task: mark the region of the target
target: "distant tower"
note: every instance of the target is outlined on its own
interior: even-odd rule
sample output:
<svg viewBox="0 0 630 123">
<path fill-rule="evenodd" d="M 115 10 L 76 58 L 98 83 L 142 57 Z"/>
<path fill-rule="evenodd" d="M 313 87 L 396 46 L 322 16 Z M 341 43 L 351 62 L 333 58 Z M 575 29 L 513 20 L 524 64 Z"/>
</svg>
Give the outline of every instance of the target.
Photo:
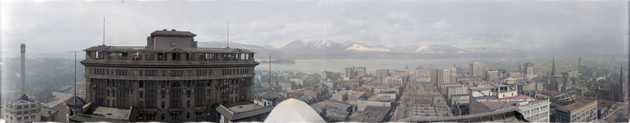
<svg viewBox="0 0 630 123">
<path fill-rule="evenodd" d="M 20 97 L 16 100 L 14 100 L 4 105 L 3 106 L 2 118 L 6 120 L 6 122 L 13 123 L 24 123 L 37 122 L 41 120 L 41 115 L 40 113 L 41 109 L 41 105 L 27 96 L 26 89 L 25 61 L 25 49 L 26 47 L 24 43 L 20 45 L 21 69 L 21 81 L 22 85 L 21 89 L 22 93 Z"/>
<path fill-rule="evenodd" d="M 629 116 L 630 112 L 630 90 L 628 90 L 627 89 L 628 94 L 625 96 L 629 96 L 626 101 L 627 102 L 626 117 L 629 118 L 629 123 L 630 121 L 630 114 Z M 627 5 L 626 5 L 628 9 L 627 13 L 629 18 L 627 19 L 628 21 L 628 25 L 627 29 L 630 30 L 630 1 L 628 1 Z M 630 31 L 628 31 L 628 38 L 627 43 L 628 41 L 628 46 L 630 47 Z M 628 50 L 629 56 L 630 58 L 630 49 L 629 47 Z M 630 89 L 630 83 L 627 84 L 628 88 L 629 89 Z M 630 67 L 627 67 L 629 71 L 630 71 Z M 630 66 L 630 62 L 629 60 L 629 64 Z M 630 78 L 629 81 L 627 82 L 630 82 Z"/>
<path fill-rule="evenodd" d="M 619 84 L 617 88 L 619 88 L 619 90 L 616 95 L 619 95 L 619 97 L 617 98 L 619 102 L 623 102 L 625 97 L 623 96 L 625 95 L 623 85 L 623 64 L 622 64 L 620 65 L 619 66 Z"/>
<path fill-rule="evenodd" d="M 556 74 L 556 61 L 554 56 L 552 59 L 552 65 L 551 76 L 555 76 Z"/>
<path fill-rule="evenodd" d="M 577 67 L 577 71 L 581 73 L 582 71 L 582 64 L 583 66 L 582 62 L 582 58 L 580 57 L 578 58 Z"/>
<path fill-rule="evenodd" d="M 226 30 L 226 48 L 230 48 L 230 25 L 229 20 L 226 25 L 227 25 Z"/>
<path fill-rule="evenodd" d="M 564 90 L 561 88 L 566 85 L 561 85 L 563 80 L 562 77 L 563 79 L 562 75 L 559 75 L 557 74 L 556 63 L 555 57 L 553 57 L 552 62 L 552 68 L 549 78 L 551 80 L 548 80 L 549 89 L 552 90 L 560 91 Z"/>
<path fill-rule="evenodd" d="M 24 94 L 26 94 L 26 82 L 25 65 L 25 57 L 26 53 L 25 48 L 26 48 L 25 44 L 21 44 L 20 47 L 20 70 L 21 86 L 21 92 Z"/>
</svg>

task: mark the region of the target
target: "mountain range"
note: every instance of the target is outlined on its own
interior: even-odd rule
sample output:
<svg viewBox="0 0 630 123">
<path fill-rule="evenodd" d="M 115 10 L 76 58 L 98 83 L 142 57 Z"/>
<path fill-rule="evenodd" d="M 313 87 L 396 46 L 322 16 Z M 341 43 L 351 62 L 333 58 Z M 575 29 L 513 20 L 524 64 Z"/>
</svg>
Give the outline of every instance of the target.
<svg viewBox="0 0 630 123">
<path fill-rule="evenodd" d="M 276 48 L 269 46 L 265 46 L 237 43 L 230 43 L 230 47 L 235 48 L 242 48 L 251 50 L 256 52 L 258 58 L 268 58 L 270 54 L 275 58 L 304 59 L 329 58 L 419 58 L 452 57 L 484 57 L 519 56 L 525 54 L 525 52 L 520 50 L 505 48 L 460 48 L 449 45 L 422 45 L 394 47 L 390 47 L 379 45 L 373 45 L 357 42 L 338 42 L 326 40 L 311 40 L 307 41 L 303 40 L 295 40 L 281 47 Z M 224 47 L 226 46 L 224 42 L 199 42 L 199 47 Z"/>
</svg>

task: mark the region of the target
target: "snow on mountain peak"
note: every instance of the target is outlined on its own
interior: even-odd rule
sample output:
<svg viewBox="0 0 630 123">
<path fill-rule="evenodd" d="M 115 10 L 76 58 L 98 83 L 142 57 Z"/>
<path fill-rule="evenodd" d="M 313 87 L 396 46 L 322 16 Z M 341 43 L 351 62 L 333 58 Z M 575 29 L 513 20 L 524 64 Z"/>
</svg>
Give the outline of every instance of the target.
<svg viewBox="0 0 630 123">
<path fill-rule="evenodd" d="M 421 45 L 414 51 L 417 53 L 434 54 L 454 53 L 457 54 L 467 53 L 467 51 L 459 48 L 448 45 Z"/>
<path fill-rule="evenodd" d="M 382 48 L 371 48 L 363 45 L 357 44 L 351 44 L 353 45 L 349 47 L 344 50 L 350 51 L 363 52 L 388 52 L 392 51 L 390 49 Z"/>
</svg>

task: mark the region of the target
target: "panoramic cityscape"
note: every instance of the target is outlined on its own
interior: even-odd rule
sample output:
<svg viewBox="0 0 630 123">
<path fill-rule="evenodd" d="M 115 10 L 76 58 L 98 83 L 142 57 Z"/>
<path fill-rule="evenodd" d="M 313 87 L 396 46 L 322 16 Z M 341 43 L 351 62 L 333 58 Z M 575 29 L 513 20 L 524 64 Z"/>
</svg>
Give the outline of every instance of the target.
<svg viewBox="0 0 630 123">
<path fill-rule="evenodd" d="M 510 1 L 492 0 L 457 1 L 453 0 L 431 1 L 397 0 L 390 1 L 368 0 L 198 0 L 183 1 L 161 0 L 87 0 L 83 1 L 55 0 L 0 0 L 1 24 L 1 88 L 0 122 L 15 123 L 48 122 L 257 122 L 273 123 L 282 122 L 575 122 L 630 122 L 630 82 L 629 76 L 630 0 L 597 0 L 589 1 L 557 0 Z"/>
</svg>

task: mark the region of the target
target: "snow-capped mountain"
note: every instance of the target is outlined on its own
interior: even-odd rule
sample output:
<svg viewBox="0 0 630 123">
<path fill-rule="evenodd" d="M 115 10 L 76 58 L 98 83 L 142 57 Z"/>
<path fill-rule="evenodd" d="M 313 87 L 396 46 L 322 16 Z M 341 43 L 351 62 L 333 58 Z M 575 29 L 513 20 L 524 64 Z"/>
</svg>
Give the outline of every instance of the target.
<svg viewBox="0 0 630 123">
<path fill-rule="evenodd" d="M 460 48 L 449 45 L 438 45 L 434 44 L 424 45 L 409 45 L 385 47 L 385 46 L 367 44 L 360 42 L 344 42 L 344 43 L 326 40 L 297 40 L 289 43 L 282 47 L 277 48 L 246 44 L 231 43 L 230 47 L 237 48 L 244 48 L 256 52 L 258 58 L 266 58 L 270 55 L 291 59 L 310 58 L 403 58 L 426 57 L 451 57 L 471 55 L 476 56 L 486 56 L 509 55 L 523 52 L 514 49 L 500 48 Z M 199 42 L 199 47 L 225 47 L 225 42 Z"/>
<path fill-rule="evenodd" d="M 280 49 L 291 50 L 329 50 L 337 48 L 344 48 L 348 45 L 344 44 L 326 40 L 319 40 L 307 41 L 299 40 L 297 41 L 293 41 L 287 44 Z"/>
<path fill-rule="evenodd" d="M 352 44 L 351 46 L 345 49 L 346 51 L 357 52 L 391 52 L 391 50 L 386 48 L 380 47 L 374 47 L 361 44 Z"/>
<path fill-rule="evenodd" d="M 298 40 L 300 41 L 295 41 L 291 42 L 284 46 L 278 49 L 286 53 L 287 54 L 296 57 L 308 57 L 306 58 L 315 57 L 330 57 L 347 56 L 350 54 L 344 50 L 349 46 L 347 44 L 339 43 L 331 41 L 323 40 L 306 41 Z"/>
<path fill-rule="evenodd" d="M 468 51 L 463 49 L 448 45 L 420 45 L 422 46 L 418 46 L 414 52 L 414 53 L 427 54 L 462 54 L 469 53 Z"/>
</svg>

